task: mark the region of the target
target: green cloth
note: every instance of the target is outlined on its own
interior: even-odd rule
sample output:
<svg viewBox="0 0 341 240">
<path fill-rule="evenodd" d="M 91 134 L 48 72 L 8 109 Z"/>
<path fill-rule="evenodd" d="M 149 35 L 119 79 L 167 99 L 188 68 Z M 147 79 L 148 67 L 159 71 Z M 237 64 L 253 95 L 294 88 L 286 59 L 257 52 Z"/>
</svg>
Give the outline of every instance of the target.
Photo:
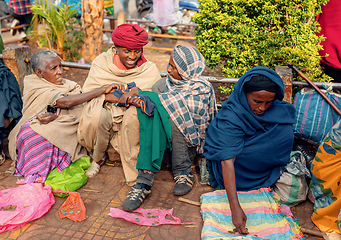
<svg viewBox="0 0 341 240">
<path fill-rule="evenodd" d="M 155 105 L 154 116 L 152 117 L 147 116 L 141 109 L 142 108 L 137 108 L 137 112 L 140 125 L 140 147 L 138 159 L 136 169 L 147 170 L 154 172 L 159 172 L 161 168 L 161 164 L 164 156 L 164 152 L 167 148 L 171 149 L 171 143 L 172 139 L 171 130 L 171 121 L 169 116 L 167 112 L 164 108 L 160 101 L 158 94 L 153 92 L 147 91 L 139 91 L 139 94 L 147 96 L 153 101 Z"/>
</svg>

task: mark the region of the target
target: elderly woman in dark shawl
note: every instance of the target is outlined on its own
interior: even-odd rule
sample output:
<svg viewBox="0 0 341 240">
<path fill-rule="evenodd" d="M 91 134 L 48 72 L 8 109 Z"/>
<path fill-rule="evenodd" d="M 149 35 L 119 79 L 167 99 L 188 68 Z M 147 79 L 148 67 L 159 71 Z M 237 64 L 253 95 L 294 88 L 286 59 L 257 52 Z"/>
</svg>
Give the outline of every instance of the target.
<svg viewBox="0 0 341 240">
<path fill-rule="evenodd" d="M 235 84 L 234 89 L 229 99 L 223 103 L 221 109 L 207 130 L 203 155 L 209 160 L 208 164 L 211 184 L 215 188 L 227 189 L 226 190 L 232 213 L 232 220 L 239 233 L 248 233 L 245 228 L 246 216 L 239 204 L 236 191 L 243 191 L 272 186 L 279 178 L 281 174 L 281 168 L 288 163 L 294 138 L 292 126 L 295 118 L 295 108 L 290 104 L 283 101 L 284 91 L 283 81 L 275 71 L 264 67 L 255 67 L 242 76 L 239 81 Z"/>
</svg>

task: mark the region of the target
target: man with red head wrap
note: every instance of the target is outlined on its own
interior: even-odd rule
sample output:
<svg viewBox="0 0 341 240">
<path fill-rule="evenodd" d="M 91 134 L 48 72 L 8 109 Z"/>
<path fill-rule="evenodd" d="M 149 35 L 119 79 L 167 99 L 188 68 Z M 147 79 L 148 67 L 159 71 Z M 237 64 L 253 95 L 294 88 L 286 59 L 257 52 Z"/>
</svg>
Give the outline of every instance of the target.
<svg viewBox="0 0 341 240">
<path fill-rule="evenodd" d="M 83 92 L 87 92 L 114 83 L 126 85 L 131 82 L 135 82 L 137 86 L 130 91 L 125 93 L 119 98 L 110 93 L 96 98 L 92 100 L 85 105 L 78 129 L 78 140 L 91 154 L 93 161 L 91 166 L 87 172 L 87 176 L 94 176 L 99 170 L 99 166 L 105 159 L 108 148 L 114 148 L 120 155 L 126 180 L 129 185 L 134 184 L 138 173 L 136 166 L 139 150 L 139 123 L 136 108 L 132 105 L 128 108 L 116 106 L 118 102 L 125 103 L 127 99 L 133 105 L 133 99 L 128 97 L 138 94 L 138 90 L 151 90 L 152 85 L 161 77 L 155 64 L 145 59 L 143 55 L 143 46 L 148 43 L 148 34 L 143 28 L 136 24 L 121 24 L 112 32 L 112 39 L 115 45 L 107 51 L 101 54 L 94 60 L 90 69 L 89 74 L 83 86 Z"/>
</svg>

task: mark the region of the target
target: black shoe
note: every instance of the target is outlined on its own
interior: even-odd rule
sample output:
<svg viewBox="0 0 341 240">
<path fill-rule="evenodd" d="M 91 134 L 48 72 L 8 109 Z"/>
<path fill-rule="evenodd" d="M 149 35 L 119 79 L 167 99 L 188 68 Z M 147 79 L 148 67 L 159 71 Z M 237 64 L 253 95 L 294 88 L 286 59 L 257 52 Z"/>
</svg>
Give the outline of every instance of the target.
<svg viewBox="0 0 341 240">
<path fill-rule="evenodd" d="M 150 195 L 151 191 L 144 188 L 139 188 L 139 187 L 135 185 L 135 186 L 131 188 L 125 200 L 124 201 L 122 206 L 125 211 L 132 211 L 138 208 L 143 202 L 146 197 Z"/>
<path fill-rule="evenodd" d="M 176 180 L 175 186 L 173 190 L 173 194 L 176 195 L 180 195 L 178 196 L 184 195 L 191 191 L 195 178 L 195 177 L 193 174 L 182 171 L 181 174 L 178 175 L 173 178 Z"/>
</svg>

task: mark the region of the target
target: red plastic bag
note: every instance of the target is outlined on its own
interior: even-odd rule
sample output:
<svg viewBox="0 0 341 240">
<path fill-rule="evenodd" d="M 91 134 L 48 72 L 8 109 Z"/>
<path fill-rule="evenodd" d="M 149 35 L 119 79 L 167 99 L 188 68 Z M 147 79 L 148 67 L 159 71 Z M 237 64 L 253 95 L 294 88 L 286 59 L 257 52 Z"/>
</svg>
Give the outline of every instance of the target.
<svg viewBox="0 0 341 240">
<path fill-rule="evenodd" d="M 29 222 L 41 217 L 50 210 L 50 209 L 55 202 L 54 197 L 52 194 L 52 188 L 49 186 L 42 187 L 44 186 L 40 183 L 30 183 L 15 188 L 7 189 L 0 191 L 0 233 L 11 230 L 24 225 Z"/>
<path fill-rule="evenodd" d="M 65 218 L 65 217 L 70 219 L 74 221 L 82 221 L 86 219 L 86 209 L 84 204 L 81 198 L 79 193 L 75 192 L 69 192 L 69 195 L 65 202 L 62 205 L 59 210 L 59 215 L 61 219 Z"/>
</svg>

